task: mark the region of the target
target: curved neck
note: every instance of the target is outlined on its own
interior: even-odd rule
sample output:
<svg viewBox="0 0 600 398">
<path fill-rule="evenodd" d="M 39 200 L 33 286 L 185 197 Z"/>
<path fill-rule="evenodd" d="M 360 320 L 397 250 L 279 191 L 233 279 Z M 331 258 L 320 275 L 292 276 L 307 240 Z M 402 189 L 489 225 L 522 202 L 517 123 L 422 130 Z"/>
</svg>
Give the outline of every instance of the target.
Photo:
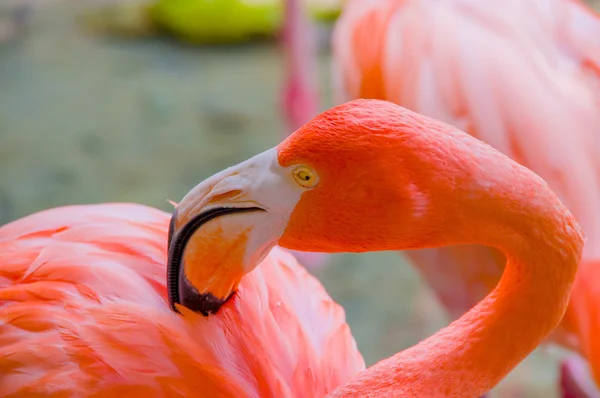
<svg viewBox="0 0 600 398">
<path fill-rule="evenodd" d="M 473 228 L 484 232 L 471 243 L 495 246 L 503 251 L 508 259 L 504 274 L 495 289 L 477 305 L 460 318 L 429 338 L 410 348 L 376 364 L 334 392 L 331 396 L 344 396 L 349 393 L 366 396 L 377 394 L 412 397 L 435 396 L 479 397 L 496 385 L 546 337 L 559 323 L 567 307 L 571 287 L 574 280 L 583 244 L 583 232 L 565 209 L 546 188 L 524 205 L 516 208 L 513 202 L 504 209 L 500 218 L 503 222 L 494 223 L 495 216 L 472 219 Z"/>
</svg>

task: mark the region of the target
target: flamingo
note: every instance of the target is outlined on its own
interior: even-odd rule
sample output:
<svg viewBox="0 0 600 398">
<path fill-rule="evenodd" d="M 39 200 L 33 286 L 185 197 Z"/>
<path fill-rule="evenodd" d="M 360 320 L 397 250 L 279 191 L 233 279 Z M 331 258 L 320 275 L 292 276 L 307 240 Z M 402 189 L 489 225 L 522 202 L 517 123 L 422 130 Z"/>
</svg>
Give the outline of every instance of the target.
<svg viewBox="0 0 600 398">
<path fill-rule="evenodd" d="M 129 396 L 143 392 L 155 396 L 315 396 L 342 397 L 478 397 L 493 387 L 552 331 L 563 317 L 583 246 L 584 234 L 572 215 L 539 176 L 480 141 L 454 128 L 386 101 L 356 100 L 327 110 L 275 147 L 213 176 L 193 188 L 178 204 L 171 220 L 161 211 L 134 204 L 111 204 L 51 209 L 0 227 L 0 340 L 1 396 L 45 395 Z M 434 335 L 354 376 L 363 366 L 340 309 L 283 248 L 334 253 L 411 249 L 477 242 L 497 247 L 507 255 L 506 271 L 497 288 L 463 316 Z"/>
<path fill-rule="evenodd" d="M 582 2 L 571 0 L 448 1 L 384 0 L 367 1 L 351 0 L 346 3 L 333 35 L 333 74 L 337 100 L 342 101 L 355 98 L 377 98 L 390 101 L 456 126 L 489 144 L 542 176 L 581 222 L 588 238 L 570 306 L 564 321 L 552 336 L 553 341 L 582 354 L 590 360 L 595 380 L 600 383 L 600 309 L 597 304 L 600 297 L 600 211 L 600 189 L 598 171 L 600 167 L 600 53 L 600 18 Z M 413 251 L 408 255 L 428 284 L 432 287 L 452 318 L 456 318 L 493 289 L 503 272 L 505 260 L 498 250 L 480 246 L 457 246 Z M 569 361 L 563 368 L 575 371 Z"/>
</svg>

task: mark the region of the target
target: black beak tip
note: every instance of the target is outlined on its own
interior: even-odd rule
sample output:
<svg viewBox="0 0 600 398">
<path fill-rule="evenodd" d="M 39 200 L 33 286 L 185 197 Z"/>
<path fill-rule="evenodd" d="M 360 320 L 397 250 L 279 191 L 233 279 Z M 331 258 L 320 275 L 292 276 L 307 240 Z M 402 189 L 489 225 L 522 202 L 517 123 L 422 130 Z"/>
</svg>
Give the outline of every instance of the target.
<svg viewBox="0 0 600 398">
<path fill-rule="evenodd" d="M 229 297 L 224 299 L 219 299 L 211 293 L 200 294 L 196 292 L 188 292 L 191 294 L 186 294 L 187 289 L 183 289 L 181 297 L 181 304 L 193 311 L 201 314 L 205 316 L 208 316 L 212 314 L 216 314 L 227 301 L 228 301 Z"/>
</svg>

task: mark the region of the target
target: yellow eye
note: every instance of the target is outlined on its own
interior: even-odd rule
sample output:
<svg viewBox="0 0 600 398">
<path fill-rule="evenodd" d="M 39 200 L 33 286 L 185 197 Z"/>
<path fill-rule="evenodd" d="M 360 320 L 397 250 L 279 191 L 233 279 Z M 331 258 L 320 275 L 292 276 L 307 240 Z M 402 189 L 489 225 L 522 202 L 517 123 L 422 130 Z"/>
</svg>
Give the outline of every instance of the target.
<svg viewBox="0 0 600 398">
<path fill-rule="evenodd" d="M 312 169 L 307 166 L 297 166 L 293 171 L 293 176 L 297 183 L 306 188 L 310 188 L 315 186 L 317 184 L 318 180 L 316 173 Z"/>
</svg>

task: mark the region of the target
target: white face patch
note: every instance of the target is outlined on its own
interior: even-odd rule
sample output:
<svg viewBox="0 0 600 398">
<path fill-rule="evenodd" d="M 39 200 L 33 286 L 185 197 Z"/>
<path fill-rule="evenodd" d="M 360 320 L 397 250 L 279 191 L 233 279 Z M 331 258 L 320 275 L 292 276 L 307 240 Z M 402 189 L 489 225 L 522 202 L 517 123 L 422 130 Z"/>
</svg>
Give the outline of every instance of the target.
<svg viewBox="0 0 600 398">
<path fill-rule="evenodd" d="M 178 209 L 182 216 L 191 211 L 195 214 L 203 213 L 212 209 L 224 207 L 260 207 L 266 211 L 261 212 L 235 213 L 224 216 L 219 221 L 224 232 L 250 228 L 243 264 L 244 272 L 251 272 L 278 241 L 285 230 L 290 217 L 301 196 L 308 189 L 299 185 L 294 179 L 293 172 L 295 166 L 285 168 L 279 165 L 276 148 L 272 148 L 239 164 L 214 175 L 197 186 L 184 197 Z M 225 196 L 223 201 L 215 199 L 219 196 Z M 232 192 L 238 192 L 233 196 L 227 196 Z"/>
</svg>

